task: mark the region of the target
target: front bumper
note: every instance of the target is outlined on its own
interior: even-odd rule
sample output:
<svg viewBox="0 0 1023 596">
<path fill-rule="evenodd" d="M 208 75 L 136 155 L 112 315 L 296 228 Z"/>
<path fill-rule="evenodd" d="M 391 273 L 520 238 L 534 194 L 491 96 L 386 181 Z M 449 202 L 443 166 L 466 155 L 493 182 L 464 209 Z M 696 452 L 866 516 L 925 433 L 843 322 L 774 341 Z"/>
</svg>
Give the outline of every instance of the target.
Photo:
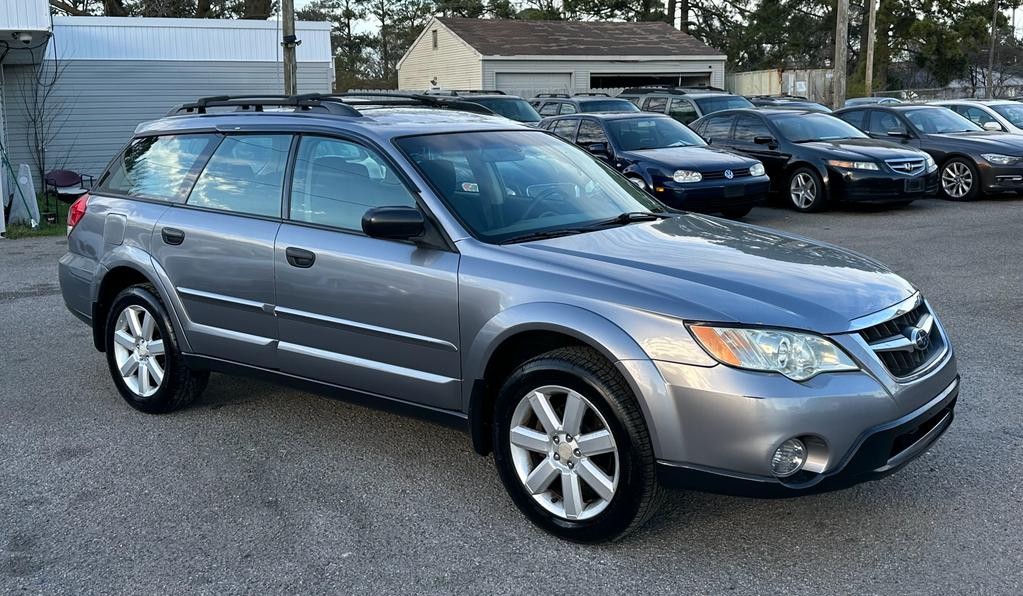
<svg viewBox="0 0 1023 596">
<path fill-rule="evenodd" d="M 921 455 L 941 437 L 951 424 L 959 391 L 958 377 L 949 387 L 924 407 L 896 420 L 867 429 L 859 437 L 843 464 L 830 473 L 822 475 L 803 486 L 764 477 L 732 474 L 724 471 L 658 461 L 657 472 L 660 482 L 668 487 L 733 495 L 766 498 L 782 498 L 836 490 L 890 475 Z"/>
<path fill-rule="evenodd" d="M 908 176 L 879 171 L 849 170 L 829 167 L 829 196 L 836 201 L 861 202 L 896 202 L 920 199 L 934 196 L 938 193 L 939 179 L 938 171 L 916 176 Z"/>
<path fill-rule="evenodd" d="M 670 207 L 683 210 L 705 212 L 719 212 L 732 209 L 748 208 L 765 202 L 769 190 L 770 182 L 768 176 L 748 177 L 725 179 L 706 180 L 698 183 L 686 184 L 677 183 L 672 180 L 655 180 L 653 194 L 656 198 Z"/>
<path fill-rule="evenodd" d="M 1023 166 L 1018 165 L 1006 166 L 993 165 L 983 160 L 978 159 L 977 163 L 983 191 L 987 193 L 1003 193 L 1023 191 Z"/>
<path fill-rule="evenodd" d="M 955 357 L 943 328 L 935 321 L 946 348 L 923 370 L 906 379 L 896 379 L 857 332 L 829 336 L 858 362 L 862 370 L 819 375 L 801 383 L 777 374 L 743 370 L 722 365 L 703 366 L 655 361 L 620 361 L 618 366 L 640 396 L 664 483 L 714 491 L 736 485 L 747 489 L 723 491 L 786 495 L 836 488 L 891 473 L 924 451 L 947 428 L 958 392 L 959 383 Z M 771 456 L 781 443 L 795 436 L 824 446 L 813 455 L 814 466 L 783 480 L 775 477 L 770 467 Z M 948 419 L 933 417 L 947 407 Z"/>
</svg>

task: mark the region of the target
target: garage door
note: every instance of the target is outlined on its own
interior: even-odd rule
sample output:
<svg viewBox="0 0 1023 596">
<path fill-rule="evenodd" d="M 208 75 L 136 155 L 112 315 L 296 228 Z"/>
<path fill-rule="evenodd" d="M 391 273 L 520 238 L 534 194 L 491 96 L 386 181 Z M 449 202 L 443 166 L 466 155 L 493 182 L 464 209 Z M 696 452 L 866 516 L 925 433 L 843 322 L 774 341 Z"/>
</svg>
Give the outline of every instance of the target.
<svg viewBox="0 0 1023 596">
<path fill-rule="evenodd" d="M 539 93 L 569 93 L 571 89 L 571 73 L 496 73 L 496 88 L 507 93 L 527 98 L 532 97 Z"/>
</svg>

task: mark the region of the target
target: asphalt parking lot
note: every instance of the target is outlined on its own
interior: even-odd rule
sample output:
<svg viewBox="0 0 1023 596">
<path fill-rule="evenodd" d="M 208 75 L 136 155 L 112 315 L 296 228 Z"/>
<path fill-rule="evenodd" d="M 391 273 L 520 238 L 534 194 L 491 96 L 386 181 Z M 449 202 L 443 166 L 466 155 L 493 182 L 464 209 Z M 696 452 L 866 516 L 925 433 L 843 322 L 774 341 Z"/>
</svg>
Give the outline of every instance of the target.
<svg viewBox="0 0 1023 596">
<path fill-rule="evenodd" d="M 679 492 L 647 527 L 620 543 L 595 547 L 564 543 L 532 527 L 506 497 L 491 460 L 473 455 L 467 437 L 454 430 L 248 380 L 215 375 L 201 401 L 188 410 L 154 418 L 128 408 L 113 388 L 103 357 L 92 349 L 89 330 L 62 307 L 55 262 L 66 246 L 59 237 L 0 242 L 0 593 L 423 593 L 720 593 L 1023 594 L 1023 410 L 1017 383 L 1023 375 L 1023 198 L 962 204 L 923 200 L 903 210 L 848 209 L 813 215 L 759 207 L 745 220 L 844 245 L 886 262 L 921 288 L 941 317 L 957 349 L 963 388 L 953 428 L 930 452 L 895 476 L 840 492 L 788 500 L 766 501 Z"/>
</svg>

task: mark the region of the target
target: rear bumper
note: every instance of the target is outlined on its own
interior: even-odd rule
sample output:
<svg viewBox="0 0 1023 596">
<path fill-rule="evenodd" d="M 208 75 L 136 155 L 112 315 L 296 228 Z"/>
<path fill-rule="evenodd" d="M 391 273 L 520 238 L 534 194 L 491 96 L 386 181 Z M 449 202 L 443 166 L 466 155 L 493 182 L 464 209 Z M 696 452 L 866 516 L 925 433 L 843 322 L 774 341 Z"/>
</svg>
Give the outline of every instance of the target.
<svg viewBox="0 0 1023 596">
<path fill-rule="evenodd" d="M 927 451 L 951 425 L 959 392 L 959 377 L 926 405 L 898 419 L 869 428 L 862 433 L 840 466 L 803 484 L 783 483 L 776 478 L 741 474 L 686 464 L 658 461 L 657 470 L 659 481 L 667 487 L 760 498 L 782 498 L 837 490 L 867 481 L 879 479 L 895 472 Z"/>
<path fill-rule="evenodd" d="M 653 194 L 659 200 L 672 208 L 693 211 L 712 212 L 751 207 L 764 202 L 769 192 L 770 180 L 765 176 L 758 177 L 746 177 L 729 180 L 713 180 L 692 184 L 680 184 L 673 181 L 658 181 L 655 185 Z"/>
<path fill-rule="evenodd" d="M 830 197 L 837 201 L 860 202 L 897 202 L 926 198 L 938 194 L 939 176 L 937 171 L 919 176 L 911 177 L 887 173 L 829 168 Z"/>
</svg>

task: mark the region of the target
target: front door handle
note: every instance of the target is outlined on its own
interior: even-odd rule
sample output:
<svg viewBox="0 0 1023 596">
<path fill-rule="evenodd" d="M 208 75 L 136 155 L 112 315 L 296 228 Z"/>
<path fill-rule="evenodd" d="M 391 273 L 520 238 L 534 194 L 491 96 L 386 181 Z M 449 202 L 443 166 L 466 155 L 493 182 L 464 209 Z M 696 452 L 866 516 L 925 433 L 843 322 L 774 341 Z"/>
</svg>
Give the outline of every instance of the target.
<svg viewBox="0 0 1023 596">
<path fill-rule="evenodd" d="M 312 252 L 304 249 L 292 247 L 288 247 L 286 250 L 286 257 L 289 264 L 295 267 L 302 268 L 309 268 L 315 263 L 315 254 Z"/>
<path fill-rule="evenodd" d="M 166 244 L 173 245 L 178 245 L 182 244 L 185 238 L 185 233 L 181 229 L 169 228 L 162 228 L 161 235 L 163 240 Z"/>
</svg>

